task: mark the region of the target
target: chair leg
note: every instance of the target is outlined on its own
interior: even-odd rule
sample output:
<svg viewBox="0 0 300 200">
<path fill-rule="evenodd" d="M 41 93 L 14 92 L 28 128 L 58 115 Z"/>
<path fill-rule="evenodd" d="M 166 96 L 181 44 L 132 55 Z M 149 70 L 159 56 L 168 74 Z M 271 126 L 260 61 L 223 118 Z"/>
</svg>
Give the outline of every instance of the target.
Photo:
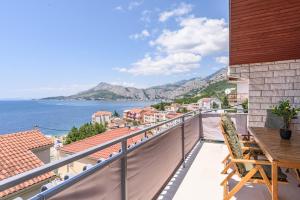
<svg viewBox="0 0 300 200">
<path fill-rule="evenodd" d="M 229 162 L 229 164 L 227 164 L 221 173 L 222 174 L 227 174 L 227 172 L 233 164 L 232 162 Z"/>
<path fill-rule="evenodd" d="M 234 170 L 221 182 L 220 186 L 221 184 L 221 186 L 226 185 L 229 180 L 229 178 L 230 180 L 235 173 L 235 170 Z"/>
<path fill-rule="evenodd" d="M 222 162 L 224 164 L 226 164 L 228 161 L 230 157 L 230 154 L 228 154 Z"/>
<path fill-rule="evenodd" d="M 298 187 L 300 187 L 300 173 L 299 169 L 294 169 L 298 183 Z"/>
<path fill-rule="evenodd" d="M 251 178 L 258 170 L 257 166 L 255 167 L 248 172 L 246 176 L 242 178 L 240 182 L 228 193 L 224 199 L 225 200 L 230 200 L 234 195 L 235 194 L 246 184 L 249 179 L 251 179 Z"/>
<path fill-rule="evenodd" d="M 272 188 L 270 187 L 272 187 L 271 183 L 264 170 L 261 166 L 257 166 L 260 173 L 268 189 L 271 194 L 272 194 Z"/>
<path fill-rule="evenodd" d="M 223 199 L 225 199 L 228 194 L 229 186 L 228 182 L 235 173 L 235 170 L 233 170 L 221 183 L 220 185 L 223 186 Z"/>
</svg>

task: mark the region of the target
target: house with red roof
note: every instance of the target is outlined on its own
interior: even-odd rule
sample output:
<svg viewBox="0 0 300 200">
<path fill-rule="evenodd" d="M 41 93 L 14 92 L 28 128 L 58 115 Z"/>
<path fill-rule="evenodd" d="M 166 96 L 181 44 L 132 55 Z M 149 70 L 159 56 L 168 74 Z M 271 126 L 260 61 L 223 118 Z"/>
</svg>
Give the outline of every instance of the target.
<svg viewBox="0 0 300 200">
<path fill-rule="evenodd" d="M 105 124 L 110 122 L 112 117 L 112 113 L 107 111 L 99 111 L 95 113 L 92 116 L 92 123 L 94 123 Z"/>
<path fill-rule="evenodd" d="M 50 148 L 54 145 L 51 139 L 44 136 L 38 129 L 32 130 L 10 134 L 0 135 L 0 181 L 16 175 L 33 169 L 41 166 L 49 162 L 50 162 Z M 0 192 L 0 199 L 13 199 L 19 197 L 26 199 L 30 197 L 39 192 L 41 186 L 47 183 L 56 177 L 55 176 L 54 173 L 50 172 L 24 182 L 6 190 Z"/>
<path fill-rule="evenodd" d="M 132 128 L 125 127 L 121 128 L 118 128 L 106 131 L 106 132 L 80 140 L 64 146 L 59 150 L 59 154 L 60 158 L 63 158 L 70 155 L 86 150 L 86 149 L 100 145 L 123 136 L 129 135 L 129 134 L 138 130 L 137 128 Z M 67 174 L 71 175 L 73 174 L 77 174 L 83 170 L 86 165 L 92 165 L 96 164 L 99 159 L 105 159 L 109 158 L 111 154 L 119 152 L 121 148 L 121 144 L 116 144 L 112 146 L 100 151 L 93 154 L 85 158 L 79 160 L 70 164 L 59 169 L 58 172 L 61 177 L 65 176 Z M 128 139 L 127 144 L 129 145 L 133 144 L 138 141 L 143 137 L 140 135 L 135 137 Z"/>
<path fill-rule="evenodd" d="M 143 114 L 145 111 L 144 109 L 140 108 L 132 108 L 134 109 L 126 110 L 123 112 L 123 118 L 128 121 L 134 121 L 142 123 L 143 121 Z"/>
</svg>

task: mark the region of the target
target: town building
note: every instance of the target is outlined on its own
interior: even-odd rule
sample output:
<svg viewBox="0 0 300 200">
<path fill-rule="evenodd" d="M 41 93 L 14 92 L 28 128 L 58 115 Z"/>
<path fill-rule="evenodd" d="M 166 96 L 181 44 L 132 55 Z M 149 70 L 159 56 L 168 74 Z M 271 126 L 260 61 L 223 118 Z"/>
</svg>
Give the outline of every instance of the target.
<svg viewBox="0 0 300 200">
<path fill-rule="evenodd" d="M 201 109 L 200 108 L 200 107 L 199 103 L 190 103 L 189 105 L 188 103 L 186 107 L 188 111 L 193 111 Z"/>
<path fill-rule="evenodd" d="M 215 104 L 217 108 L 217 109 L 221 109 L 221 101 L 219 99 L 215 98 L 203 98 L 198 101 L 199 107 L 200 108 L 203 110 L 208 110 L 213 109 L 213 105 Z"/>
<path fill-rule="evenodd" d="M 45 137 L 39 130 L 35 129 L 33 130 L 2 135 L 0 135 L 0 181 L 7 178 L 11 177 L 38 167 L 50 162 L 50 149 L 53 145 L 52 139 Z M 47 183 L 55 178 L 54 173 L 50 172 L 29 180 L 28 180 L 9 189 L 0 192 L 0 200 L 13 199 L 19 197 L 26 199 L 32 196 L 40 191 L 40 187 L 44 184 Z"/>
<path fill-rule="evenodd" d="M 147 111 L 143 113 L 143 119 L 144 117 L 143 122 L 145 124 L 155 124 L 155 123 L 167 120 L 167 117 L 166 117 L 169 112 L 165 111 Z"/>
<path fill-rule="evenodd" d="M 123 112 L 123 118 L 126 120 L 130 121 L 134 121 L 142 123 L 143 119 L 143 112 L 145 112 L 144 109 L 140 108 L 132 108 L 134 109 L 126 110 Z"/>
<path fill-rule="evenodd" d="M 156 122 L 155 119 L 154 113 L 156 112 L 153 111 L 148 111 L 144 113 L 143 118 L 144 116 L 143 123 L 146 124 L 151 124 Z"/>
<path fill-rule="evenodd" d="M 103 124 L 109 123 L 112 117 L 112 113 L 107 111 L 99 111 L 95 113 L 92 116 L 92 123 L 96 123 Z"/>
<path fill-rule="evenodd" d="M 127 123 L 126 122 L 123 118 L 112 118 L 110 122 L 108 123 L 107 128 L 111 129 L 120 128 L 126 127 Z"/>
<path fill-rule="evenodd" d="M 249 98 L 249 81 L 246 79 L 244 79 L 232 77 L 229 76 L 228 78 L 230 83 L 233 83 L 237 85 L 235 95 L 236 93 L 236 104 L 238 104 L 238 105 L 242 103 Z"/>
<path fill-rule="evenodd" d="M 83 139 L 84 140 L 77 141 L 70 144 L 66 145 L 59 149 L 59 157 L 62 158 L 85 150 L 89 148 L 97 146 L 112 140 L 129 134 L 139 129 L 135 128 L 130 128 L 124 127 L 126 128 L 118 128 L 111 130 L 109 130 L 103 133 Z M 72 163 L 58 169 L 58 173 L 61 178 L 67 175 L 74 175 L 78 173 L 82 172 L 83 168 L 88 165 L 93 165 L 97 163 L 101 159 L 107 159 L 111 155 L 120 151 L 121 145 L 117 144 L 112 146 L 101 151 L 95 153 L 83 159 L 78 160 Z M 132 138 L 128 140 L 128 145 L 132 144 L 140 140 L 142 136 L 138 136 Z"/>
<path fill-rule="evenodd" d="M 264 127 L 267 117 L 267 110 L 278 104 L 282 99 L 289 99 L 292 104 L 300 106 L 300 42 L 299 38 L 300 30 L 299 16 L 300 16 L 299 1 L 291 1 L 276 0 L 271 3 L 264 3 L 252 0 L 247 3 L 241 3 L 237 1 L 231 2 L 231 17 L 230 24 L 229 75 L 231 79 L 235 79 L 241 81 L 245 81 L 248 83 L 249 105 L 249 127 Z M 300 124 L 299 120 L 294 120 L 295 125 L 295 129 L 300 130 Z"/>
<path fill-rule="evenodd" d="M 169 106 L 165 106 L 165 111 L 172 112 L 177 112 L 181 106 L 181 105 L 177 103 L 173 103 Z"/>
</svg>

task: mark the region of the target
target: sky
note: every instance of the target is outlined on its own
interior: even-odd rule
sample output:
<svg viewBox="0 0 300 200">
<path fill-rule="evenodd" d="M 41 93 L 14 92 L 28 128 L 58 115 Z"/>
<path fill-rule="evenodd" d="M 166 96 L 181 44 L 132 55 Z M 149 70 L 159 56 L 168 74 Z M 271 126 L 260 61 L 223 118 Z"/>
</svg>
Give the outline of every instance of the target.
<svg viewBox="0 0 300 200">
<path fill-rule="evenodd" d="M 224 0 L 192 0 L 188 1 L 164 0 L 35 0 L 2 0 L 0 6 L 0 99 L 25 99 L 64 95 L 70 95 L 92 87 L 101 82 L 143 88 L 198 77 L 204 77 L 228 65 L 228 2 Z"/>
</svg>

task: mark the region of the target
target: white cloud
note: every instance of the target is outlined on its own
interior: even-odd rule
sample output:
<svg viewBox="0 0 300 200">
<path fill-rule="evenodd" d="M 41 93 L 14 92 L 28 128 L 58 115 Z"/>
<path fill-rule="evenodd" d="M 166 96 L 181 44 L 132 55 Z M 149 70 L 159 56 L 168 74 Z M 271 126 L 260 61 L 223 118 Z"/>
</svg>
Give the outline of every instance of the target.
<svg viewBox="0 0 300 200">
<path fill-rule="evenodd" d="M 128 10 L 133 10 L 135 8 L 140 6 L 141 4 L 142 6 L 143 1 L 142 0 L 140 1 L 131 1 L 128 6 Z"/>
<path fill-rule="evenodd" d="M 150 43 L 152 46 L 156 46 L 158 50 L 165 52 L 171 53 L 182 52 L 186 52 L 203 55 L 207 55 L 216 52 L 228 49 L 228 28 L 226 23 L 224 19 L 193 18 L 187 18 L 180 21 L 180 29 L 175 31 L 165 30 L 163 32 L 155 41 L 151 41 Z"/>
<path fill-rule="evenodd" d="M 116 10 L 122 11 L 123 9 L 123 7 L 122 6 L 119 6 L 115 7 L 115 11 Z"/>
<path fill-rule="evenodd" d="M 150 32 L 147 30 L 145 29 L 143 30 L 139 33 L 133 34 L 129 36 L 131 40 L 132 39 L 138 40 L 136 39 L 142 39 L 146 38 L 150 36 Z"/>
<path fill-rule="evenodd" d="M 140 60 L 133 64 L 131 68 L 116 68 L 121 72 L 125 72 L 130 73 L 136 75 L 168 75 L 182 73 L 190 71 L 193 69 L 197 68 L 201 59 L 201 57 L 202 56 L 189 53 L 176 53 L 165 56 L 160 56 L 152 57 L 148 55 L 147 55 L 141 60 Z"/>
<path fill-rule="evenodd" d="M 110 84 L 115 85 L 117 85 L 127 87 L 134 87 L 137 85 L 135 83 L 123 81 L 112 81 L 114 82 L 110 82 Z"/>
<path fill-rule="evenodd" d="M 152 12 L 148 10 L 144 10 L 142 13 L 142 15 L 140 19 L 140 20 L 144 22 L 149 23 L 151 22 L 151 14 Z"/>
<path fill-rule="evenodd" d="M 203 57 L 217 53 L 227 51 L 228 47 L 228 29 L 227 25 L 223 19 L 193 18 L 186 18 L 179 21 L 179 29 L 173 31 L 169 30 L 165 30 L 154 40 L 150 42 L 150 46 L 155 47 L 155 53 L 146 55 L 141 59 L 134 63 L 129 67 L 116 68 L 119 72 L 124 72 L 136 75 L 167 75 L 184 73 L 189 72 L 200 66 L 200 62 Z"/>
<path fill-rule="evenodd" d="M 159 21 L 164 22 L 168 20 L 169 18 L 173 17 L 177 17 L 185 15 L 191 12 L 192 10 L 192 6 L 191 4 L 181 3 L 178 7 L 172 10 L 162 12 L 159 17 Z"/>
<path fill-rule="evenodd" d="M 229 61 L 229 60 L 228 56 L 219 56 L 221 57 L 217 57 L 215 58 L 216 62 L 221 64 L 228 65 Z"/>
</svg>

